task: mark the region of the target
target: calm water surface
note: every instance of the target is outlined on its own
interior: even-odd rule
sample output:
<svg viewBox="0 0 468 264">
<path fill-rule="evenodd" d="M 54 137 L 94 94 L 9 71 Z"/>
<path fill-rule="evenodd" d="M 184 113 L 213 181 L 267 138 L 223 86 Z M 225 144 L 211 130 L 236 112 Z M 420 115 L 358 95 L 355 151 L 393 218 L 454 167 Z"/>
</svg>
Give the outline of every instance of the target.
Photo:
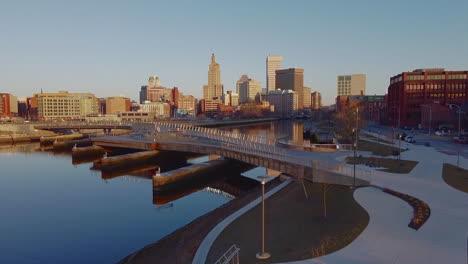
<svg viewBox="0 0 468 264">
<path fill-rule="evenodd" d="M 51 152 L 38 151 L 38 143 L 18 146 L 0 146 L 0 249 L 1 263 L 114 263 L 133 252 L 156 241 L 197 218 L 229 201 L 226 197 L 204 191 L 197 191 L 171 202 L 169 206 L 161 207 L 153 204 L 153 194 L 152 183 L 150 178 L 126 176 L 103 180 L 99 171 L 90 170 L 92 163 L 73 165 L 69 154 L 55 155 Z M 273 137 L 286 137 L 292 141 L 302 136 L 302 128 L 294 122 L 275 122 L 270 124 L 237 128 L 242 132 Z M 258 168 L 244 175 L 255 178 L 265 172 Z"/>
</svg>

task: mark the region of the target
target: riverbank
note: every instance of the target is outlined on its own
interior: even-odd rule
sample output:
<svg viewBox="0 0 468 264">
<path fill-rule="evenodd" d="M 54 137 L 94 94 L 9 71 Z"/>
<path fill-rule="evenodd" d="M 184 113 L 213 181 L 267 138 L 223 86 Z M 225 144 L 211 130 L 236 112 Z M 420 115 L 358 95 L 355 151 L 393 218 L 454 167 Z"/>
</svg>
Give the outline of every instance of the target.
<svg viewBox="0 0 468 264">
<path fill-rule="evenodd" d="M 200 244 L 209 232 L 219 223 L 227 217 L 257 198 L 261 195 L 261 187 L 259 183 L 259 186 L 241 196 L 206 214 L 196 219 L 190 223 L 156 242 L 128 256 L 119 262 L 119 264 L 140 264 L 159 263 L 157 264 L 191 263 L 196 251 Z M 265 187 L 267 191 L 281 184 L 279 177 L 267 183 Z"/>
<path fill-rule="evenodd" d="M 327 185 L 327 191 L 325 207 L 323 200 L 323 184 L 307 182 L 303 185 L 298 182 L 293 182 L 277 192 L 265 201 L 265 242 L 267 251 L 271 254 L 271 258 L 260 263 L 278 263 L 304 260 L 317 257 L 335 252 L 345 247 L 359 236 L 369 223 L 369 214 L 353 199 L 353 190 L 346 186 L 334 185 Z M 240 248 L 240 263 L 257 263 L 256 254 L 260 250 L 261 240 L 260 235 L 261 203 L 237 218 L 222 231 L 212 245 L 205 263 L 214 263 L 228 248 L 234 244 Z M 304 188 L 308 190 L 309 200 L 305 197 Z"/>
</svg>

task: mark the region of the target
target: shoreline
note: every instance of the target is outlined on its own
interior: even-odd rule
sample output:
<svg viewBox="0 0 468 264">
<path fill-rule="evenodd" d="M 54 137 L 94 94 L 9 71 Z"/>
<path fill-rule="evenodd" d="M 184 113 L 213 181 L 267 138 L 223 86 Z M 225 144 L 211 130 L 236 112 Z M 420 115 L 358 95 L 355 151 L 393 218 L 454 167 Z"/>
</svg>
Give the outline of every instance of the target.
<svg viewBox="0 0 468 264">
<path fill-rule="evenodd" d="M 134 264 L 159 263 L 157 264 L 191 263 L 199 246 L 208 233 L 219 223 L 227 217 L 247 204 L 261 196 L 261 187 L 260 185 L 219 207 L 193 220 L 193 221 L 171 233 L 152 244 L 148 245 L 137 251 L 130 254 L 118 262 L 120 264 Z M 278 177 L 266 183 L 265 188 L 266 192 L 282 183 Z"/>
</svg>

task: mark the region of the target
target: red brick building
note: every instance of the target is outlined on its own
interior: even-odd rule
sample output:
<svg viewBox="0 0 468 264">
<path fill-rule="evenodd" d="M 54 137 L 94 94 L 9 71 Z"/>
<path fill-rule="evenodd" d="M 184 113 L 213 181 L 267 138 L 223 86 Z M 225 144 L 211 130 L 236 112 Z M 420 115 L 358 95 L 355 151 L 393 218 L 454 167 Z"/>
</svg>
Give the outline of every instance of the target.
<svg viewBox="0 0 468 264">
<path fill-rule="evenodd" d="M 396 126 L 403 126 L 416 127 L 422 123 L 421 104 L 430 104 L 435 103 L 444 106 L 451 104 L 461 105 L 468 102 L 468 71 L 446 71 L 443 69 L 421 69 L 410 72 L 404 72 L 390 78 L 390 84 L 388 88 L 388 115 L 389 125 Z"/>
<path fill-rule="evenodd" d="M 359 107 L 363 112 L 363 117 L 367 120 L 376 124 L 381 124 L 385 123 L 386 109 L 386 95 L 351 95 L 349 96 L 338 96 L 336 99 L 336 111 L 339 112 L 346 108 L 354 108 Z"/>
</svg>

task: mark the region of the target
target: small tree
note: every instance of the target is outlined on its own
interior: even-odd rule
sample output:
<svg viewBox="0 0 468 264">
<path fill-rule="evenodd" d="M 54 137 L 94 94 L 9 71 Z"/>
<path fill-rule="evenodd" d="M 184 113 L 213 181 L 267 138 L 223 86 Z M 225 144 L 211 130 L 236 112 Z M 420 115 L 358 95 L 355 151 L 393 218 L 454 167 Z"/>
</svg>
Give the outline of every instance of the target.
<svg viewBox="0 0 468 264">
<path fill-rule="evenodd" d="M 340 111 L 335 113 L 334 118 L 336 125 L 336 132 L 343 138 L 348 139 L 354 134 L 354 130 L 356 127 L 356 119 L 358 120 L 358 124 L 359 128 L 364 127 L 367 123 L 364 118 L 363 108 L 354 106 L 354 107 L 349 106 L 345 106 Z"/>
</svg>

